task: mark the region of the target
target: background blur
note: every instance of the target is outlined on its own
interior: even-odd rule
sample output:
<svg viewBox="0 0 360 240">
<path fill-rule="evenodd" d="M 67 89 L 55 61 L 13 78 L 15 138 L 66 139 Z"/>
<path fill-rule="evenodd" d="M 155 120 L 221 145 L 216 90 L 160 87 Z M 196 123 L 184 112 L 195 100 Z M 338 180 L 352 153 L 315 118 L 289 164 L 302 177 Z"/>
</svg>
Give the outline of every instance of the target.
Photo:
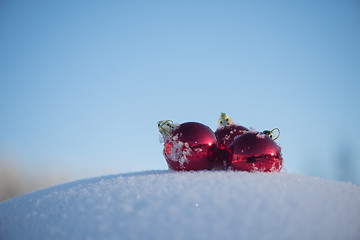
<svg viewBox="0 0 360 240">
<path fill-rule="evenodd" d="M 86 177 L 167 168 L 162 152 L 157 125 L 158 120 L 171 119 L 177 122 L 198 121 L 216 130 L 220 113 L 225 112 L 238 124 L 259 130 L 280 128 L 281 136 L 277 141 L 281 145 L 286 171 L 360 184 L 360 139 L 358 135 L 360 128 L 360 1 L 109 1 L 26 1 L 0 0 L 0 201 L 41 187 Z"/>
</svg>

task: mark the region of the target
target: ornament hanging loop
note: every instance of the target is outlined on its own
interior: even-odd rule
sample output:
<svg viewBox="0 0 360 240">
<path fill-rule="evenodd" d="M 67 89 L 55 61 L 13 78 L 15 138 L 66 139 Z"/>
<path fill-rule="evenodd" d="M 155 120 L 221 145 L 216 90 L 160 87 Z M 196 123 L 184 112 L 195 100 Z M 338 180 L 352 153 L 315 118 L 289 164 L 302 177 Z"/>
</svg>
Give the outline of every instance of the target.
<svg viewBox="0 0 360 240">
<path fill-rule="evenodd" d="M 162 135 L 166 135 L 170 137 L 172 137 L 172 134 L 171 133 L 174 128 L 174 125 L 172 120 L 161 120 L 163 121 L 158 121 L 158 125 L 159 131 Z"/>
<path fill-rule="evenodd" d="M 275 140 L 279 138 L 280 136 L 280 130 L 277 128 L 273 128 L 275 129 L 270 130 L 272 131 L 268 130 L 263 131 L 264 134 L 268 135 L 271 139 Z M 274 132 L 277 131 L 278 135 L 277 133 L 277 136 L 275 136 Z"/>
<path fill-rule="evenodd" d="M 278 128 L 274 128 L 272 131 L 271 129 L 272 136 L 273 134 L 273 140 L 275 140 L 279 138 L 280 136 L 280 130 Z M 274 135 L 275 137 L 274 133 L 275 130 L 279 133 L 277 135 L 275 138 Z"/>
</svg>

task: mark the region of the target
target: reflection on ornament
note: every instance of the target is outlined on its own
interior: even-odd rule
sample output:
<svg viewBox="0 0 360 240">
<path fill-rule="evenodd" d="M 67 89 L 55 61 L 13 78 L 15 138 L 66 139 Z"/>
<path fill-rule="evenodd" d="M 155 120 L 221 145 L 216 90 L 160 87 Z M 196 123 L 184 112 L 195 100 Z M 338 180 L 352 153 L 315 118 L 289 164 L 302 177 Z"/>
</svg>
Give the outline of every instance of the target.
<svg viewBox="0 0 360 240">
<path fill-rule="evenodd" d="M 283 159 L 281 153 L 281 149 L 279 145 L 272 139 L 268 136 L 264 134 L 262 136 L 257 133 L 250 132 L 236 138 L 232 143 L 229 148 L 230 155 L 228 155 L 231 168 L 235 170 L 248 171 L 273 172 L 279 172 L 282 167 Z"/>
</svg>

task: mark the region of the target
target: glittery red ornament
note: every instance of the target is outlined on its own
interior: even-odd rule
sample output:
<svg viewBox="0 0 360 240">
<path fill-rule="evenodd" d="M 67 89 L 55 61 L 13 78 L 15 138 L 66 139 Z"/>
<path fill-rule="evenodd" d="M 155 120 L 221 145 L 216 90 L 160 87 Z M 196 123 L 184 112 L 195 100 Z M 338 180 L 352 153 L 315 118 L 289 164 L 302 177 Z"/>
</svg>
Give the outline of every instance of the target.
<svg viewBox="0 0 360 240">
<path fill-rule="evenodd" d="M 240 125 L 233 124 L 233 125 L 224 126 L 220 125 L 219 128 L 215 131 L 215 135 L 217 139 L 219 147 L 218 149 L 217 158 L 215 163 L 215 167 L 220 169 L 224 169 L 228 168 L 229 164 L 228 160 L 228 156 L 227 156 L 229 151 L 228 149 L 230 145 L 236 137 L 242 135 L 250 130 Z"/>
<path fill-rule="evenodd" d="M 278 172 L 281 170 L 283 161 L 281 153 L 281 148 L 275 141 L 265 134 L 260 132 L 249 132 L 235 138 L 235 139 L 231 144 L 229 148 L 229 161 L 231 166 L 234 170 L 249 171 L 272 172 Z"/>
<path fill-rule="evenodd" d="M 171 132 L 170 136 L 165 135 L 164 138 L 165 141 L 163 153 L 169 168 L 178 171 L 205 170 L 209 170 L 213 167 L 216 155 L 217 145 L 217 140 L 212 130 L 205 125 L 195 122 L 186 122 L 174 128 Z"/>
</svg>

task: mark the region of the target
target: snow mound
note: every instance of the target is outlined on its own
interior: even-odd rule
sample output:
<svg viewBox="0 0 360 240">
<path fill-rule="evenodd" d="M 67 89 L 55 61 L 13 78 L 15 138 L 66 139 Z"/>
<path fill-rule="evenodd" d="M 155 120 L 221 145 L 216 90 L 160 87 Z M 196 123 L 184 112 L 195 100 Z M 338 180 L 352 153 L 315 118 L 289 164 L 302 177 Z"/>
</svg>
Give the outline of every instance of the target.
<svg viewBox="0 0 360 240">
<path fill-rule="evenodd" d="M 360 187 L 353 184 L 294 174 L 282 173 L 255 173 L 223 171 L 182 172 L 162 171 L 151 171 L 81 180 L 41 190 L 0 203 L 0 239 L 168 239 L 312 239 L 360 239 Z"/>
</svg>

